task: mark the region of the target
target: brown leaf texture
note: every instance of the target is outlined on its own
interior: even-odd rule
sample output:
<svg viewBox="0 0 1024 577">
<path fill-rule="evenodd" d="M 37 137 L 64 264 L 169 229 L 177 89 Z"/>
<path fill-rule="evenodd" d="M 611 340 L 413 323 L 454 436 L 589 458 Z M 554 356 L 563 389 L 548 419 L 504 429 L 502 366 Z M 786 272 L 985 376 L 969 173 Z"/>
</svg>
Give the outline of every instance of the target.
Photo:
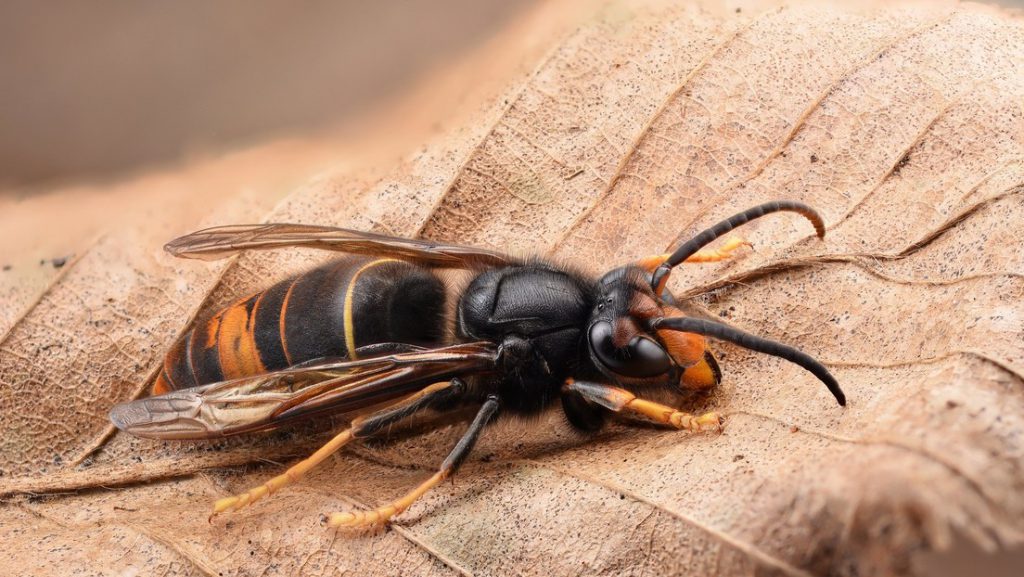
<svg viewBox="0 0 1024 577">
<path fill-rule="evenodd" d="M 383 503 L 424 479 L 443 458 L 459 426 L 382 445 L 349 447 L 298 484 L 243 511 L 206 523 L 211 502 L 262 482 L 323 441 L 340 422 L 221 442 L 159 443 L 112 433 L 105 415 L 112 404 L 142 394 L 170 343 L 190 319 L 330 257 L 307 250 L 254 253 L 214 264 L 177 261 L 158 250 L 172 232 L 143 228 L 107 235 L 64 270 L 0 341 L 0 479 L 3 564 L 36 574 L 120 574 L 134 567 L 153 573 L 208 575 L 459 574 L 586 575 L 914 574 L 914 553 L 944 547 L 959 533 L 990 549 L 1024 542 L 1024 102 L 1024 26 L 1019 18 L 977 5 L 910 5 L 868 10 L 803 5 L 717 14 L 691 8 L 620 2 L 560 38 L 507 90 L 389 170 L 322 178 L 297 191 L 265 220 L 338 225 L 544 255 L 593 273 L 658 251 L 741 209 L 775 198 L 801 199 L 822 211 L 829 229 L 822 242 L 799 217 L 771 216 L 741 229 L 756 248 L 725 264 L 687 266 L 674 275 L 671 289 L 739 328 L 795 345 L 823 360 L 842 384 L 850 401 L 841 409 L 811 375 L 792 365 L 716 342 L 726 376 L 719 390 L 690 410 L 718 410 L 727 417 L 724 433 L 693 435 L 618 424 L 592 439 L 573 434 L 557 413 L 535 424 L 505 422 L 491 428 L 454 482 L 435 489 L 382 533 L 336 533 L 318 525 L 319 513 Z M 172 233 L 255 218 L 230 200 L 204 222 L 178 223 Z"/>
</svg>

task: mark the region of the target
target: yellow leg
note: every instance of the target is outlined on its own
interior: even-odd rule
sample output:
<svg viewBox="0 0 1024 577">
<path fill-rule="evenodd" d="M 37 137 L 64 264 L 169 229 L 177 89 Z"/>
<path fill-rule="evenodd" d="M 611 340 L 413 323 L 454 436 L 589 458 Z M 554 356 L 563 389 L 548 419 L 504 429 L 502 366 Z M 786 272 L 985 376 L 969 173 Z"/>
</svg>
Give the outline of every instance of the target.
<svg viewBox="0 0 1024 577">
<path fill-rule="evenodd" d="M 731 258 L 731 253 L 743 246 L 752 247 L 751 243 L 740 237 L 733 236 L 728 238 L 722 246 L 716 249 L 703 249 L 687 258 L 684 262 L 689 263 L 700 263 L 717 262 Z"/>
<path fill-rule="evenodd" d="M 373 510 L 338 513 L 333 513 L 328 516 L 327 524 L 331 527 L 345 526 L 350 527 L 362 527 L 375 525 L 387 522 L 392 517 L 401 513 L 407 509 L 418 499 L 428 491 L 436 486 L 448 477 L 445 471 L 440 471 L 399 499 L 387 505 Z"/>
<path fill-rule="evenodd" d="M 736 236 L 730 236 L 720 248 L 707 248 L 700 250 L 686 259 L 685 263 L 705 263 L 716 262 L 729 259 L 736 250 L 744 246 L 751 247 L 751 243 L 740 237 Z M 637 264 L 637 266 L 646 270 L 652 272 L 669 258 L 670 253 L 666 253 L 643 258 Z"/>
<path fill-rule="evenodd" d="M 455 472 L 472 449 L 481 432 L 494 416 L 499 408 L 498 398 L 492 395 L 484 402 L 470 426 L 434 475 L 405 495 L 389 504 L 370 511 L 340 512 L 333 513 L 327 516 L 327 524 L 331 527 L 362 527 L 384 523 L 407 509 L 429 490 L 451 476 Z"/>
<path fill-rule="evenodd" d="M 720 430 L 722 419 L 716 412 L 710 412 L 700 416 L 696 416 L 680 411 L 668 406 L 638 398 L 634 398 L 625 404 L 624 410 L 642 415 L 656 422 L 672 426 L 676 428 L 690 431 L 711 430 Z"/>
<path fill-rule="evenodd" d="M 221 499 L 216 502 L 211 517 L 226 511 L 238 510 L 296 481 L 354 438 L 362 438 L 372 434 L 386 425 L 401 420 L 433 402 L 459 395 L 463 389 L 463 385 L 456 380 L 451 382 L 436 383 L 384 410 L 353 422 L 352 426 L 336 436 L 309 457 L 293 466 L 286 471 L 263 484 L 238 495 Z"/>
<path fill-rule="evenodd" d="M 658 403 L 638 398 L 631 392 L 621 388 L 597 383 L 570 380 L 566 382 L 563 390 L 581 395 L 588 400 L 615 412 L 626 412 L 640 415 L 659 423 L 690 431 L 698 431 L 707 429 L 720 430 L 722 419 L 716 412 L 710 412 L 700 416 L 695 416 Z"/>
<path fill-rule="evenodd" d="M 215 502 L 213 516 L 227 511 L 240 509 L 296 481 L 313 468 L 350 441 L 352 437 L 352 429 L 350 428 L 336 436 L 309 457 L 291 467 L 282 474 L 275 477 L 263 484 L 238 495 L 221 499 Z"/>
</svg>

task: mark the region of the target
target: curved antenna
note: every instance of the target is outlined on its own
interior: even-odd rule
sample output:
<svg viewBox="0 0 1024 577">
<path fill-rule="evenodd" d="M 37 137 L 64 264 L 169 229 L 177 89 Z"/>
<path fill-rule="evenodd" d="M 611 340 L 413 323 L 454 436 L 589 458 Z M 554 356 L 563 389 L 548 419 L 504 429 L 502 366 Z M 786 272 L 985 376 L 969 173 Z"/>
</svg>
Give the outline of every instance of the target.
<svg viewBox="0 0 1024 577">
<path fill-rule="evenodd" d="M 823 365 L 811 356 L 793 347 L 749 334 L 724 324 L 706 320 L 686 317 L 659 317 L 650 322 L 653 328 L 675 330 L 707 336 L 730 342 L 753 351 L 779 357 L 792 362 L 809 371 L 825 384 L 841 406 L 845 406 L 846 398 L 837 381 Z"/>
<path fill-rule="evenodd" d="M 772 213 L 785 211 L 797 213 L 807 218 L 814 226 L 819 238 L 824 238 L 825 232 L 825 224 L 820 215 L 811 207 L 801 202 L 784 200 L 767 202 L 732 216 L 701 232 L 675 250 L 653 273 L 651 284 L 653 290 L 660 294 L 659 289 L 673 268 L 722 235 L 750 221 Z"/>
</svg>

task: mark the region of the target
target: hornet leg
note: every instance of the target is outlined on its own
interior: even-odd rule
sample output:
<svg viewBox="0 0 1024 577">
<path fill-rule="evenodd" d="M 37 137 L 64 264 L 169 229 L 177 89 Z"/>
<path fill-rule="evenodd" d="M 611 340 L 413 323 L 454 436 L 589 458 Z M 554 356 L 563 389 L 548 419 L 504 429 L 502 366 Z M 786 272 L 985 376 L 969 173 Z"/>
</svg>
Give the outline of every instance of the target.
<svg viewBox="0 0 1024 577">
<path fill-rule="evenodd" d="M 473 448 L 481 432 L 496 413 L 499 407 L 497 397 L 491 395 L 480 408 L 474 420 L 435 474 L 402 497 L 386 505 L 370 511 L 360 511 L 330 514 L 327 518 L 328 525 L 332 527 L 344 526 L 355 527 L 366 526 L 386 522 L 392 517 L 404 511 L 426 492 L 454 474 Z"/>
<path fill-rule="evenodd" d="M 697 263 L 709 263 L 722 261 L 733 257 L 732 253 L 742 246 L 752 247 L 751 243 L 740 237 L 734 236 L 727 239 L 721 247 L 716 249 L 702 249 L 686 258 L 685 262 L 690 264 Z M 636 264 L 641 268 L 652 273 L 668 260 L 670 253 L 666 253 L 643 258 Z M 655 289 L 656 294 L 661 295 L 667 283 L 667 278 L 662 278 Z"/>
<path fill-rule="evenodd" d="M 238 495 L 224 498 L 216 501 L 211 517 L 226 511 L 238 510 L 296 481 L 353 439 L 366 438 L 388 426 L 408 417 L 425 408 L 457 397 L 465 391 L 465 385 L 458 379 L 454 379 L 450 382 L 434 384 L 397 404 L 361 419 L 354 421 L 350 427 L 336 436 L 310 456 L 291 467 L 282 474 L 275 477 L 263 484 Z"/>
<path fill-rule="evenodd" d="M 698 431 L 706 429 L 719 430 L 721 426 L 721 417 L 713 412 L 699 416 L 695 416 L 658 403 L 638 398 L 629 391 L 613 386 L 589 382 L 569 380 L 563 387 L 563 391 L 578 394 L 590 401 L 612 411 L 638 414 L 659 423 L 690 431 Z"/>
<path fill-rule="evenodd" d="M 743 238 L 738 236 L 733 236 L 728 238 L 722 246 L 718 248 L 706 248 L 700 250 L 686 259 L 685 262 L 689 264 L 717 262 L 732 258 L 734 252 L 738 249 L 744 246 L 751 247 L 751 243 Z M 646 270 L 652 272 L 669 258 L 670 253 L 665 253 L 651 256 L 641 259 L 636 265 Z"/>
</svg>

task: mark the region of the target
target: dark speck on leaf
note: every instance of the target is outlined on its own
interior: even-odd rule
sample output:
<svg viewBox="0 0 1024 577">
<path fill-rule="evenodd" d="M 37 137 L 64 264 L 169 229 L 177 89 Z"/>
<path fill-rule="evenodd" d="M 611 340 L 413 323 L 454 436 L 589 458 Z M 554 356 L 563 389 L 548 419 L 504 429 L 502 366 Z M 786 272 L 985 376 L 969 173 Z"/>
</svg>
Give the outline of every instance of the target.
<svg viewBox="0 0 1024 577">
<path fill-rule="evenodd" d="M 911 158 L 911 153 L 907 152 L 898 162 L 893 170 L 893 174 L 897 174 L 907 165 Z"/>
</svg>

